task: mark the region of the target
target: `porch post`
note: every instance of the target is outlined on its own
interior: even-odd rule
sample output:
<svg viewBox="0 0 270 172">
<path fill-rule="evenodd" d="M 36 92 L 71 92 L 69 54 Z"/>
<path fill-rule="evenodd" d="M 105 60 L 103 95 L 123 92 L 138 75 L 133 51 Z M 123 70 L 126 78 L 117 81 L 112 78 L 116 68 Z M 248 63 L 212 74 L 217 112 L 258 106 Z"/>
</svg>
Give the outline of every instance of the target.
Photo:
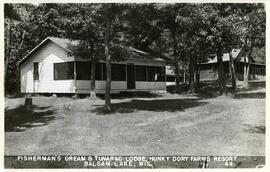
<svg viewBox="0 0 270 172">
<path fill-rule="evenodd" d="M 148 83 L 148 66 L 146 66 L 146 80 Z"/>
<path fill-rule="evenodd" d="M 99 63 L 101 64 L 101 80 L 103 83 L 104 78 L 103 77 L 103 63 Z"/>
<path fill-rule="evenodd" d="M 183 81 L 185 85 L 186 82 L 186 77 L 185 66 L 184 68 L 184 72 Z"/>
</svg>

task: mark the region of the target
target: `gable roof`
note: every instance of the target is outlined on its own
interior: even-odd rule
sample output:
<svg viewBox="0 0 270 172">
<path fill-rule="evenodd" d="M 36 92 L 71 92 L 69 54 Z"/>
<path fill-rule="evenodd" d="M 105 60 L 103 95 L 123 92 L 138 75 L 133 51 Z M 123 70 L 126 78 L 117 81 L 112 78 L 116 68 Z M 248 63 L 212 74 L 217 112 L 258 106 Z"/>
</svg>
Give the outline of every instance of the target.
<svg viewBox="0 0 270 172">
<path fill-rule="evenodd" d="M 159 56 L 155 55 L 151 53 L 136 49 L 137 48 L 132 47 L 128 46 L 130 47 L 125 47 L 125 48 L 128 52 L 129 53 L 129 57 L 127 58 L 131 59 L 142 60 L 159 61 L 166 61 L 166 59 L 162 56 L 161 55 Z"/>
<path fill-rule="evenodd" d="M 79 41 L 77 40 L 71 40 L 63 38 L 53 37 L 48 37 L 48 39 L 49 39 L 55 43 L 69 51 L 73 51 L 69 48 L 73 46 L 77 46 L 79 45 Z"/>
<path fill-rule="evenodd" d="M 247 51 L 247 49 L 248 48 L 244 47 L 241 49 L 233 49 L 231 53 L 232 53 L 233 61 L 242 62 L 244 62 L 246 57 L 246 62 L 248 62 L 248 57 L 246 56 L 245 55 Z M 215 55 L 213 59 L 209 58 L 207 62 L 200 63 L 203 64 L 210 64 L 217 63 L 217 56 Z M 228 62 L 230 60 L 229 53 L 224 53 L 222 57 L 223 61 L 224 62 Z M 253 64 L 257 64 L 254 59 L 255 58 L 251 57 L 251 63 Z"/>
<path fill-rule="evenodd" d="M 64 49 L 70 52 L 73 52 L 69 49 L 70 45 L 75 46 L 77 46 L 79 43 L 79 41 L 71 41 L 67 39 L 54 37 L 48 37 L 45 39 L 33 49 L 24 57 L 18 62 L 18 64 L 22 63 L 24 61 L 31 55 L 38 50 L 39 50 L 40 47 L 49 41 L 51 41 L 58 45 Z"/>
<path fill-rule="evenodd" d="M 232 56 L 234 60 L 237 58 L 241 50 L 239 49 L 235 49 L 233 50 L 232 51 Z M 213 56 L 215 57 L 212 59 L 208 59 L 208 62 L 203 63 L 201 64 L 206 64 L 217 63 L 217 56 Z M 229 53 L 224 53 L 222 57 L 223 62 L 228 61 L 230 60 Z"/>
<path fill-rule="evenodd" d="M 18 62 L 18 64 L 22 63 L 24 61 L 28 58 L 35 52 L 39 50 L 42 46 L 43 45 L 49 41 L 51 41 L 56 44 L 58 45 L 67 51 L 72 53 L 72 47 L 75 47 L 79 45 L 80 41 L 78 40 L 71 41 L 71 40 L 63 38 L 55 37 L 48 37 L 45 39 L 32 50 L 23 58 Z M 160 57 L 155 57 L 151 54 L 137 49 L 132 47 L 125 47 L 125 48 L 129 53 L 129 57 L 127 57 L 131 59 L 142 60 L 161 61 L 166 61 L 164 58 Z"/>
</svg>

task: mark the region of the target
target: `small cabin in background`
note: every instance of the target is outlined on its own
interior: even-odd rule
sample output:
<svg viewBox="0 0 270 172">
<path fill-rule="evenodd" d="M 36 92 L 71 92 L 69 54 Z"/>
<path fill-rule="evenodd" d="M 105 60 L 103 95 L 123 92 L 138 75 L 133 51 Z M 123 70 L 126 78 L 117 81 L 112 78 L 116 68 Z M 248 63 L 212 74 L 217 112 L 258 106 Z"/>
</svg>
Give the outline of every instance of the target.
<svg viewBox="0 0 270 172">
<path fill-rule="evenodd" d="M 48 37 L 37 46 L 25 57 L 19 62 L 20 72 L 20 85 L 22 93 L 60 93 L 83 94 L 89 94 L 90 90 L 91 62 L 85 58 L 83 58 L 72 55 L 72 50 L 68 47 L 78 45 L 80 41 L 71 41 L 67 39 L 52 37 Z M 136 91 L 159 92 L 166 92 L 166 61 L 159 57 L 154 57 L 147 53 L 131 47 L 128 47 L 130 53 L 125 61 L 112 61 L 111 70 L 111 76 L 112 80 L 111 85 L 111 93 L 119 93 L 122 91 Z M 105 94 L 106 70 L 105 61 L 99 60 L 96 65 L 96 83 L 96 94 Z"/>
<path fill-rule="evenodd" d="M 176 77 L 175 73 L 174 69 L 175 70 L 173 66 L 171 65 L 173 64 L 167 64 L 166 69 L 166 85 L 169 86 L 176 85 Z M 181 75 L 179 77 L 179 81 L 181 84 L 186 82 L 186 72 L 184 69 L 181 73 Z"/>
<path fill-rule="evenodd" d="M 176 80 L 175 73 L 172 66 L 171 65 L 167 65 L 166 68 L 166 85 L 169 86 L 171 85 L 175 85 Z"/>
<path fill-rule="evenodd" d="M 203 81 L 211 81 L 216 80 L 218 79 L 217 62 L 217 58 L 215 55 L 213 58 L 208 60 L 208 61 L 201 64 L 200 69 L 200 80 Z M 243 80 L 244 68 L 244 58 L 246 58 L 246 62 L 248 62 L 248 59 L 243 51 L 239 49 L 235 49 L 231 51 L 235 67 L 236 77 L 239 81 Z M 261 64 L 257 63 L 256 62 L 252 57 L 250 65 L 249 79 L 252 80 L 265 80 L 265 72 L 266 74 L 265 64 Z M 230 60 L 229 53 L 224 53 L 222 59 L 223 59 L 223 63 L 225 76 L 229 77 L 230 75 L 229 62 Z"/>
</svg>

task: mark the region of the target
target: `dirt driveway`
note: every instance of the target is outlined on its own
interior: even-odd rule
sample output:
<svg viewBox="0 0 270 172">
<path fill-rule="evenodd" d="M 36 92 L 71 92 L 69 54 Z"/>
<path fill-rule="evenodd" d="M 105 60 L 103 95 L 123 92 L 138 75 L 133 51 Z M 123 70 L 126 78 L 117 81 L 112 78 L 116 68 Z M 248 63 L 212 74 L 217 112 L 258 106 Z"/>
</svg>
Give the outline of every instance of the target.
<svg viewBox="0 0 270 172">
<path fill-rule="evenodd" d="M 6 107 L 5 118 L 5 155 L 20 155 L 24 154 L 41 155 L 53 155 L 51 154 L 67 155 L 71 154 L 78 155 L 193 155 L 244 155 L 263 156 L 265 153 L 265 98 L 242 98 L 235 99 L 231 97 L 202 98 L 195 96 L 187 95 L 163 94 L 158 97 L 114 99 L 112 100 L 113 106 L 119 110 L 114 113 L 106 115 L 99 115 L 98 108 L 103 105 L 104 101 L 99 99 L 95 100 L 46 97 L 34 97 L 35 111 L 29 115 L 21 109 L 20 105 L 24 103 L 24 98 L 8 99 L 5 100 Z"/>
</svg>

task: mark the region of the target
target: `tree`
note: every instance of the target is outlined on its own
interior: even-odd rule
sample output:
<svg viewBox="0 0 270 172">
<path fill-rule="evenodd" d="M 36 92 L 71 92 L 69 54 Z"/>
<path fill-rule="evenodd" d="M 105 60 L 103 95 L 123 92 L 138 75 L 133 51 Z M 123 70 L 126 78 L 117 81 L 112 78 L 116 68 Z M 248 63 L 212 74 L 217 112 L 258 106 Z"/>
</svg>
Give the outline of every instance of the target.
<svg viewBox="0 0 270 172">
<path fill-rule="evenodd" d="M 121 5 L 111 3 L 113 4 L 103 4 L 103 6 L 101 6 L 101 12 L 102 14 L 105 27 L 104 28 L 104 51 L 106 66 L 106 76 L 105 97 L 105 111 L 110 111 L 112 110 L 111 105 L 111 95 L 110 97 L 111 91 L 111 62 L 112 58 L 117 59 L 114 55 L 115 54 L 119 54 L 120 51 L 121 53 L 120 47 L 116 40 L 113 40 L 116 35 L 118 31 L 115 31 L 113 25 L 114 19 L 115 21 L 117 16 L 121 15 L 122 9 Z"/>
<path fill-rule="evenodd" d="M 236 88 L 236 75 L 235 71 L 234 62 L 232 55 L 232 51 L 229 51 L 229 67 L 231 79 L 232 89 L 235 90 Z"/>
<path fill-rule="evenodd" d="M 179 17 L 181 19 L 185 21 L 186 28 L 184 31 L 184 35 L 182 31 L 183 38 L 181 39 L 186 41 L 182 41 L 184 45 L 184 51 L 182 51 L 182 54 L 187 57 L 183 60 L 189 60 L 189 91 L 190 93 L 194 93 L 197 86 L 199 86 L 200 80 L 200 66 L 201 62 L 207 58 L 211 54 L 212 50 L 210 45 L 211 45 L 207 38 L 207 32 L 208 26 L 206 21 L 204 21 L 203 14 L 201 9 L 202 4 L 188 4 L 190 5 L 186 5 L 185 11 L 187 11 L 183 14 L 188 14 L 187 16 L 183 15 Z"/>
<path fill-rule="evenodd" d="M 238 37 L 236 33 L 237 29 L 233 28 L 237 23 L 238 13 L 235 13 L 242 8 L 242 4 L 207 4 L 200 7 L 203 14 L 204 22 L 208 24 L 208 28 L 207 39 L 212 45 L 216 53 L 217 57 L 218 77 L 218 81 L 220 90 L 220 94 L 226 93 L 226 82 L 224 72 L 223 60 L 222 57 L 224 52 L 230 52 L 234 48 L 238 46 Z M 231 61 L 230 63 L 232 66 L 233 64 Z M 231 80 L 235 80 L 234 78 Z"/>
<path fill-rule="evenodd" d="M 20 20 L 15 20 L 11 23 L 10 44 L 10 53 L 9 64 L 9 69 L 7 72 L 8 77 L 7 82 L 6 88 L 9 93 L 14 93 L 15 90 L 19 94 L 19 69 L 17 65 L 18 61 L 26 55 L 38 44 L 44 39 L 48 36 L 60 36 L 59 26 L 57 26 L 57 21 L 53 20 L 57 15 L 57 11 L 53 11 L 51 7 L 54 4 L 41 4 L 36 6 L 29 4 L 12 4 L 14 11 L 20 16 Z M 4 38 L 8 38 L 7 36 Z"/>
<path fill-rule="evenodd" d="M 4 9 L 5 27 L 5 39 L 6 37 L 5 44 L 5 61 L 4 74 L 4 78 L 5 84 L 6 86 L 7 80 L 8 70 L 10 61 L 11 51 L 11 30 L 12 20 L 20 20 L 20 16 L 19 15 L 14 9 L 14 8 L 12 4 L 6 4 L 4 5 Z M 5 88 L 5 90 L 5 95 L 7 92 Z"/>
<path fill-rule="evenodd" d="M 252 52 L 255 45 L 260 47 L 264 46 L 265 42 L 265 13 L 263 4 L 214 4 L 209 9 L 213 12 L 209 18 L 208 16 L 208 20 L 212 21 L 213 26 L 209 28 L 211 28 L 211 33 L 210 35 L 216 43 L 217 52 L 219 77 L 219 81 L 221 88 L 220 92 L 222 93 L 226 91 L 224 73 L 221 63 L 222 61 L 221 55 L 223 54 L 222 51 L 231 53 L 232 49 L 242 47 L 242 50 L 246 52 L 244 60 L 245 62 L 244 67 L 244 86 L 247 87 L 248 79 L 251 57 Z M 233 62 L 231 57 L 230 63 L 230 67 L 232 83 L 232 87 L 235 88 L 236 86 L 236 81 Z M 215 18 L 211 20 L 213 16 Z M 249 62 L 246 62 L 247 58 Z"/>
<path fill-rule="evenodd" d="M 71 47 L 73 50 L 73 55 L 78 56 L 87 60 L 91 61 L 91 67 L 90 89 L 90 97 L 94 98 L 96 97 L 95 86 L 95 80 L 96 62 L 102 58 L 102 56 L 99 56 L 101 50 L 102 44 L 102 29 L 99 25 L 99 20 L 97 15 L 98 9 L 98 5 L 94 4 L 68 4 L 61 7 L 60 11 L 61 11 L 62 20 L 61 20 L 64 32 L 64 37 L 74 40 L 79 41 L 79 45 L 75 47 Z"/>
<path fill-rule="evenodd" d="M 180 91 L 180 78 L 179 63 L 181 59 L 183 56 L 185 46 L 183 42 L 184 38 L 185 39 L 187 28 L 189 17 L 186 15 L 189 9 L 187 4 L 167 4 L 169 5 L 164 5 L 162 9 L 161 8 L 162 19 L 164 30 L 164 32 L 168 32 L 169 37 L 165 37 L 164 42 L 164 43 L 169 45 L 168 49 L 164 51 L 167 51 L 167 55 L 172 57 L 176 79 L 176 92 L 179 93 Z"/>
<path fill-rule="evenodd" d="M 7 16 L 12 16 L 5 4 L 5 79 L 7 74 L 10 76 L 20 76 L 12 70 L 7 70 L 7 66 L 11 63 L 10 68 L 15 69 L 16 63 L 39 43 L 48 36 L 65 37 L 71 40 L 79 40 L 79 45 L 74 50 L 75 55 L 82 56 L 92 61 L 91 74 L 91 95 L 95 96 L 95 62 L 101 59 L 106 61 L 107 71 L 108 73 L 106 83 L 106 107 L 110 110 L 110 98 L 109 94 L 110 90 L 110 66 L 111 60 L 125 60 L 124 54 L 129 53 L 127 46 L 132 46 L 158 56 L 160 55 L 169 57 L 173 62 L 176 75 L 176 85 L 179 93 L 179 88 L 181 70 L 189 65 L 189 80 L 190 92 L 194 92 L 196 87 L 200 81 L 200 63 L 213 53 L 217 54 L 218 64 L 218 81 L 221 94 L 226 92 L 226 83 L 222 57 L 224 53 L 230 53 L 233 48 L 246 47 L 246 55 L 249 59 L 246 64 L 245 73 L 246 80 L 248 79 L 249 67 L 251 59 L 254 49 L 263 49 L 265 42 L 265 12 L 263 4 L 222 4 L 216 3 L 214 4 L 40 4 L 36 6 L 31 6 L 19 4 L 11 4 L 12 8 L 22 17 L 21 22 L 14 20 Z M 234 65 L 231 55 L 230 68 L 232 86 L 236 87 Z M 8 83 L 14 83 L 12 77 L 8 77 Z M 145 20 L 140 20 L 142 15 Z"/>
<path fill-rule="evenodd" d="M 104 37 L 105 48 L 105 52 L 104 50 L 106 61 L 106 75 L 107 73 L 105 92 L 105 110 L 107 111 L 111 111 L 111 101 L 110 97 L 111 83 L 111 63 L 110 44 L 111 29 L 111 25 L 114 15 L 114 4 L 107 4 L 105 10 L 106 10 L 104 18 L 105 18 L 105 23 L 106 27 L 104 32 L 105 38 Z"/>
<path fill-rule="evenodd" d="M 250 68 L 250 64 L 252 60 L 252 56 L 254 48 L 256 47 L 261 48 L 265 46 L 265 42 L 266 16 L 263 4 L 246 4 L 242 10 L 240 10 L 239 14 L 242 20 L 239 22 L 238 26 L 243 44 L 243 48 L 244 48 L 246 52 L 244 60 L 245 60 L 244 67 L 244 87 L 247 88 L 248 86 L 248 80 Z"/>
</svg>

